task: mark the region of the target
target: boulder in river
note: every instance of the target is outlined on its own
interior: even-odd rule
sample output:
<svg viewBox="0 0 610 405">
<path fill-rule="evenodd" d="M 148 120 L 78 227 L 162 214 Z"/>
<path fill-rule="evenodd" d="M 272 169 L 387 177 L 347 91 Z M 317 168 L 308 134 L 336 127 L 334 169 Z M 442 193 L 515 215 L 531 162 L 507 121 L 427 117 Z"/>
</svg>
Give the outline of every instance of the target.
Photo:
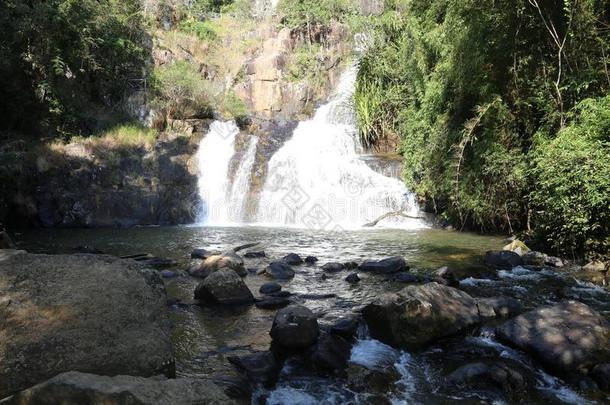
<svg viewBox="0 0 610 405">
<path fill-rule="evenodd" d="M 209 380 L 185 378 L 174 379 L 154 378 L 146 378 L 123 375 L 109 377 L 72 371 L 63 373 L 6 399 L 3 405 L 43 405 L 47 404 L 78 405 L 86 404 L 94 405 L 188 405 L 197 403 L 206 404 L 234 404 L 238 403 L 226 395 L 222 388 Z"/>
<path fill-rule="evenodd" d="M 316 344 L 311 350 L 310 357 L 312 363 L 317 371 L 323 374 L 345 375 L 345 369 L 349 360 L 351 351 L 351 344 L 345 339 L 339 335 L 333 334 L 323 334 L 318 340 Z"/>
<path fill-rule="evenodd" d="M 361 280 L 357 273 L 350 273 L 344 280 L 351 284 L 355 284 L 359 282 Z"/>
<path fill-rule="evenodd" d="M 476 302 L 469 294 L 456 289 L 433 282 L 422 285 L 414 285 L 408 286 L 396 293 L 386 294 L 377 299 L 363 308 L 363 315 L 373 337 L 385 343 L 398 347 L 417 348 L 435 339 L 453 334 L 478 323 L 480 318 Z"/>
<path fill-rule="evenodd" d="M 310 265 L 315 264 L 318 260 L 318 258 L 314 256 L 307 256 L 304 260 L 305 263 Z"/>
<path fill-rule="evenodd" d="M 284 348 L 297 349 L 302 349 L 311 346 L 317 341 L 319 333 L 319 327 L 317 319 L 311 310 L 303 306 L 297 305 L 292 305 L 278 311 L 273 321 L 272 327 L 270 332 L 273 342 Z"/>
<path fill-rule="evenodd" d="M 594 365 L 610 357 L 610 326 L 604 317 L 585 304 L 575 301 L 566 301 L 553 306 L 543 306 L 516 317 L 508 321 L 496 328 L 496 335 L 500 340 L 531 354 L 540 360 L 548 369 L 560 373 L 570 373 L 590 369 Z"/>
<path fill-rule="evenodd" d="M 202 259 L 204 260 L 211 256 L 215 255 L 219 254 L 218 253 L 210 251 L 206 249 L 202 248 L 195 248 L 191 253 L 191 258 L 196 259 Z"/>
<path fill-rule="evenodd" d="M 213 273 L 204 279 L 197 287 L 195 291 L 195 298 L 203 302 L 225 305 L 231 305 L 248 304 L 254 301 L 253 295 L 242 279 L 238 276 L 236 272 L 228 268 L 224 268 Z"/>
<path fill-rule="evenodd" d="M 286 263 L 290 265 L 300 265 L 304 263 L 303 259 L 297 254 L 295 253 L 289 253 L 289 254 L 285 256 L 282 260 Z"/>
<path fill-rule="evenodd" d="M 366 261 L 359 266 L 359 270 L 366 272 L 372 272 L 382 274 L 390 274 L 408 270 L 409 269 L 403 257 L 392 257 L 376 261 L 370 260 Z"/>
<path fill-rule="evenodd" d="M 330 333 L 338 335 L 346 339 L 352 339 L 355 337 L 359 324 L 358 318 L 353 317 L 348 318 L 341 318 L 336 321 L 330 328 Z"/>
<path fill-rule="evenodd" d="M 516 315 L 522 311 L 522 305 L 515 299 L 510 297 L 500 296 L 487 298 L 481 298 L 476 300 L 480 316 L 483 318 L 491 319 L 496 318 L 505 318 Z"/>
<path fill-rule="evenodd" d="M 284 262 L 280 261 L 276 261 L 270 263 L 266 270 L 265 270 L 267 274 L 276 279 L 290 279 L 294 277 L 295 273 L 291 266 Z"/>
<path fill-rule="evenodd" d="M 197 267 L 189 269 L 189 273 L 194 277 L 205 278 L 220 269 L 227 268 L 235 271 L 239 276 L 244 277 L 249 273 L 244 266 L 244 261 L 238 254 L 227 254 L 225 255 L 214 255 L 207 258 Z"/>
<path fill-rule="evenodd" d="M 339 272 L 345 269 L 345 268 L 344 264 L 336 262 L 330 262 L 328 263 L 327 263 L 322 266 L 322 270 L 328 273 L 332 273 Z"/>
<path fill-rule="evenodd" d="M 522 255 L 523 264 L 528 265 L 538 266 L 542 266 L 544 265 L 546 260 L 547 260 L 547 255 L 541 252 L 535 251 L 528 251 Z"/>
<path fill-rule="evenodd" d="M 246 252 L 244 255 L 245 258 L 250 258 L 248 259 L 255 258 L 262 258 L 266 257 L 266 253 L 263 251 L 249 251 L 251 252 Z"/>
<path fill-rule="evenodd" d="M 283 287 L 279 284 L 275 282 L 269 282 L 264 284 L 259 288 L 259 292 L 262 294 L 269 294 L 281 291 Z"/>
<path fill-rule="evenodd" d="M 511 270 L 512 268 L 524 264 L 521 256 L 516 253 L 511 251 L 501 250 L 497 250 L 495 251 L 490 251 L 486 252 L 484 259 L 485 265 L 495 269 Z"/>
<path fill-rule="evenodd" d="M 157 272 L 145 269 L 135 262 L 110 256 L 85 254 L 69 255 L 37 255 L 19 251 L 4 251 L 12 254 L 0 253 L 0 349 L 0 398 L 48 379 L 63 372 L 77 370 L 107 375 L 129 374 L 147 377 L 163 373 L 173 377 L 174 358 L 170 337 L 170 325 L 166 305 L 167 299 L 163 282 Z"/>
<path fill-rule="evenodd" d="M 255 300 L 255 304 L 257 308 L 264 309 L 277 309 L 285 307 L 291 303 L 290 299 L 286 297 L 278 296 L 265 296 L 261 298 Z"/>
<path fill-rule="evenodd" d="M 396 282 L 405 283 L 417 283 L 422 281 L 421 277 L 417 275 L 407 272 L 400 272 L 392 275 L 392 280 Z"/>
<path fill-rule="evenodd" d="M 229 362 L 235 365 L 239 370 L 244 372 L 250 381 L 256 384 L 262 384 L 266 387 L 271 387 L 278 379 L 280 371 L 280 367 L 272 352 L 267 351 L 240 356 L 232 356 L 228 357 Z"/>
<path fill-rule="evenodd" d="M 499 361 L 495 362 L 482 362 L 470 363 L 462 366 L 453 371 L 447 378 L 447 383 L 451 386 L 466 387 L 470 389 L 498 389 L 502 391 L 510 398 L 514 400 L 519 398 L 519 395 L 528 390 L 528 377 L 523 375 L 521 371 L 517 366 L 504 361 Z"/>
</svg>

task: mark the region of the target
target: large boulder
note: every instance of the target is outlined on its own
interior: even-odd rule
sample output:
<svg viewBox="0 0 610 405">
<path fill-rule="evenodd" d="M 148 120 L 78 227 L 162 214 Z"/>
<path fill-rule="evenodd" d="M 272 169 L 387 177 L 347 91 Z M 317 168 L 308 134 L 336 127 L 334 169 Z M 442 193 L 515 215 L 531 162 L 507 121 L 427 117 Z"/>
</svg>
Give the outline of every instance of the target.
<svg viewBox="0 0 610 405">
<path fill-rule="evenodd" d="M 299 265 L 304 263 L 303 259 L 297 254 L 295 253 L 289 253 L 289 254 L 285 256 L 282 260 L 286 263 L 290 265 Z"/>
<path fill-rule="evenodd" d="M 339 272 L 345 269 L 345 265 L 341 263 L 334 262 L 330 262 L 328 263 L 327 263 L 322 266 L 322 270 L 326 272 L 331 273 Z"/>
<path fill-rule="evenodd" d="M 497 269 L 502 269 L 509 270 L 524 263 L 520 255 L 514 252 L 506 250 L 498 250 L 496 251 L 490 251 L 486 252 L 484 259 L 485 265 Z"/>
<path fill-rule="evenodd" d="M 351 345 L 347 340 L 340 336 L 335 334 L 323 334 L 318 340 L 316 344 L 312 349 L 310 355 L 311 362 L 316 370 L 323 374 L 344 375 L 350 356 L 351 350 Z"/>
<path fill-rule="evenodd" d="M 231 356 L 227 359 L 241 371 L 245 373 L 249 380 L 256 384 L 262 384 L 267 387 L 271 387 L 278 379 L 280 371 L 280 367 L 272 352 L 267 351 L 239 356 Z"/>
<path fill-rule="evenodd" d="M 242 279 L 238 275 L 235 271 L 227 268 L 223 268 L 213 273 L 204 279 L 197 287 L 195 291 L 195 298 L 202 302 L 225 305 L 229 305 L 248 304 L 254 301 L 253 295 Z"/>
<path fill-rule="evenodd" d="M 66 372 L 17 394 L 3 402 L 3 405 L 79 405 L 83 404 L 94 405 L 149 405 L 232 404 L 238 403 L 227 396 L 219 386 L 208 380 L 185 378 L 176 379 L 154 378 L 146 378 L 122 375 L 112 377 L 76 372 Z"/>
<path fill-rule="evenodd" d="M 382 260 L 376 261 L 370 260 L 366 261 L 359 266 L 360 271 L 367 272 L 372 272 L 382 274 L 390 274 L 405 271 L 409 269 L 403 257 L 391 257 Z"/>
<path fill-rule="evenodd" d="M 189 272 L 192 276 L 204 278 L 217 271 L 225 268 L 233 270 L 241 277 L 245 277 L 248 273 L 244 265 L 243 258 L 236 254 L 226 254 L 224 255 L 212 255 L 207 258 L 198 266 L 189 270 Z"/>
<path fill-rule="evenodd" d="M 560 373 L 586 370 L 610 357 L 610 327 L 604 317 L 583 303 L 572 301 L 568 301 L 552 306 L 543 306 L 523 314 L 508 321 L 496 328 L 497 337 L 506 343 L 534 355 L 550 370 Z"/>
<path fill-rule="evenodd" d="M 270 332 L 273 342 L 284 348 L 296 349 L 300 349 L 308 347 L 314 344 L 317 340 L 319 333 L 319 327 L 316 316 L 308 308 L 298 305 L 292 305 L 278 311 L 273 321 L 272 327 Z"/>
<path fill-rule="evenodd" d="M 167 299 L 162 281 L 156 272 L 144 269 L 134 261 L 122 260 L 111 256 L 83 254 L 73 255 L 36 255 L 13 250 L 11 254 L 0 254 L 0 355 L 0 398 L 48 379 L 60 373 L 73 370 L 108 375 L 128 374 L 146 377 L 162 373 L 172 377 L 174 360 L 170 336 L 170 327 L 166 305 Z"/>
<path fill-rule="evenodd" d="M 265 270 L 266 273 L 275 279 L 290 279 L 294 277 L 295 273 L 291 266 L 281 261 L 276 261 L 270 263 L 268 267 Z"/>
<path fill-rule="evenodd" d="M 462 366 L 453 371 L 447 378 L 447 383 L 451 386 L 466 387 L 470 389 L 499 389 L 507 395 L 513 400 L 518 400 L 522 394 L 526 392 L 532 387 L 529 383 L 528 376 L 524 376 L 520 369 L 516 365 L 506 361 L 498 361 L 496 362 L 482 362 L 470 363 Z"/>
<path fill-rule="evenodd" d="M 412 348 L 417 348 L 435 339 L 453 334 L 479 322 L 480 318 L 476 301 L 469 295 L 457 289 L 433 282 L 423 285 L 414 285 L 408 286 L 396 293 L 386 294 L 364 307 L 363 315 L 373 337 L 393 346 Z"/>
<path fill-rule="evenodd" d="M 483 298 L 477 299 L 477 304 L 481 318 L 491 319 L 496 318 L 504 318 L 517 315 L 518 313 L 522 312 L 522 307 L 519 301 L 513 298 L 504 296 L 496 296 L 498 297 Z"/>
</svg>

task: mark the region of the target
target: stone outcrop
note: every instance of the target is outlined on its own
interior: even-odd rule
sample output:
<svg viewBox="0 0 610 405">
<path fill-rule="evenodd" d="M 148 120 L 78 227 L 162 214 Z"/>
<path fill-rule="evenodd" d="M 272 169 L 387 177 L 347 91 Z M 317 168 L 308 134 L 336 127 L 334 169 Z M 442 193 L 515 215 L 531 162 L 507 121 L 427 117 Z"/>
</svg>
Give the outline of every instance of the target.
<svg viewBox="0 0 610 405">
<path fill-rule="evenodd" d="M 583 303 L 572 301 L 567 301 L 553 306 L 544 306 L 523 314 L 504 323 L 496 329 L 497 337 L 508 344 L 531 354 L 552 371 L 560 373 L 576 372 L 590 369 L 596 364 L 601 363 L 610 358 L 610 326 L 604 317 Z"/>
<path fill-rule="evenodd" d="M 66 372 L 17 394 L 2 403 L 6 405 L 50 405 L 54 404 L 73 405 L 109 405 L 183 405 L 200 404 L 219 405 L 240 403 L 227 396 L 219 386 L 208 380 L 185 378 L 173 379 L 157 378 L 146 378 L 122 375 L 112 377 L 76 372 Z"/>
<path fill-rule="evenodd" d="M 476 302 L 471 296 L 460 290 L 433 282 L 423 285 L 414 285 L 408 286 L 394 294 L 386 294 L 374 301 L 363 309 L 363 315 L 373 337 L 385 343 L 398 347 L 417 348 L 435 339 L 451 335 L 480 322 L 480 318 Z"/>
<path fill-rule="evenodd" d="M 72 255 L 36 255 L 18 251 L 3 251 L 0 255 L 0 352 L 0 398 L 48 379 L 60 373 L 73 370 L 108 375 L 128 374 L 147 377 L 162 373 L 173 376 L 173 353 L 170 338 L 170 327 L 166 305 L 166 296 L 162 281 L 156 272 L 142 269 L 137 263 L 109 256 L 84 254 Z"/>
</svg>

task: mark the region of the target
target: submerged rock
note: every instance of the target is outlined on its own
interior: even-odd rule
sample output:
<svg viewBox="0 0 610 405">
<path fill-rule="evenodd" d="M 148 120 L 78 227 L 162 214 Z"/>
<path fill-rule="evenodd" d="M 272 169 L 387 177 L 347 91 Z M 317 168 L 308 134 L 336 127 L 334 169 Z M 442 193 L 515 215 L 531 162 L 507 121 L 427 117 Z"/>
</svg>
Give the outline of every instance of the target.
<svg viewBox="0 0 610 405">
<path fill-rule="evenodd" d="M 435 339 L 453 334 L 478 323 L 480 319 L 476 301 L 465 292 L 433 282 L 423 285 L 417 285 L 408 286 L 394 294 L 386 294 L 364 307 L 363 315 L 373 337 L 393 346 L 412 348 L 417 348 Z"/>
<path fill-rule="evenodd" d="M 266 309 L 277 309 L 285 307 L 292 302 L 286 297 L 278 296 L 266 296 L 256 300 L 255 304 L 257 308 Z"/>
<path fill-rule="evenodd" d="M 290 265 L 299 265 L 304 263 L 303 259 L 297 254 L 293 253 L 291 253 L 287 255 L 281 260 Z"/>
<path fill-rule="evenodd" d="M 274 385 L 279 376 L 280 370 L 280 366 L 272 352 L 268 351 L 261 352 L 240 356 L 231 356 L 227 359 L 241 371 L 245 373 L 249 380 L 256 384 L 261 384 L 268 388 Z"/>
<path fill-rule="evenodd" d="M 266 253 L 263 251 L 249 251 L 251 252 L 246 252 L 244 255 L 245 258 L 262 258 L 266 257 Z"/>
<path fill-rule="evenodd" d="M 238 403 L 227 396 L 219 386 L 209 380 L 185 378 L 174 379 L 154 378 L 146 378 L 121 375 L 110 377 L 72 371 L 60 374 L 53 378 L 19 393 L 8 399 L 2 404 L 11 405 L 31 405 L 48 404 L 79 405 L 83 404 L 96 405 L 187 405 L 198 403 L 205 404 L 234 404 Z"/>
<path fill-rule="evenodd" d="M 271 276 L 276 279 L 290 279 L 294 277 L 295 273 L 294 271 L 287 263 L 279 261 L 271 262 L 265 271 Z"/>
<path fill-rule="evenodd" d="M 344 280 L 351 284 L 355 284 L 359 282 L 361 280 L 357 273 L 351 273 L 353 274 L 349 274 Z"/>
<path fill-rule="evenodd" d="M 319 333 L 319 328 L 317 320 L 315 316 L 308 308 L 298 305 L 292 305 L 278 311 L 274 319 L 270 333 L 274 343 L 286 348 L 296 349 L 300 349 L 308 347 L 314 344 L 317 340 Z"/>
<path fill-rule="evenodd" d="M 377 261 L 371 261 L 373 260 L 366 261 L 359 266 L 360 271 L 368 272 L 372 272 L 382 274 L 390 274 L 408 270 L 405 260 L 401 257 L 393 257 Z"/>
<path fill-rule="evenodd" d="M 144 269 L 135 262 L 110 256 L 85 254 L 71 255 L 36 255 L 23 252 L 16 252 L 10 255 L 0 255 L 0 356 L 0 398 L 48 379 L 60 373 L 76 369 L 108 375 L 127 374 L 147 377 L 163 373 L 173 377 L 173 352 L 170 337 L 170 325 L 166 305 L 167 299 L 163 283 L 158 273 Z"/>
<path fill-rule="evenodd" d="M 402 283 L 414 283 L 421 282 L 422 280 L 419 276 L 406 272 L 401 272 L 393 274 L 392 279 L 394 281 Z"/>
<path fill-rule="evenodd" d="M 304 260 L 305 263 L 308 264 L 315 264 L 318 260 L 318 258 L 314 256 L 307 256 Z"/>
<path fill-rule="evenodd" d="M 228 254 L 226 255 L 213 255 L 204 260 L 199 266 L 189 269 L 189 274 L 195 277 L 204 278 L 217 271 L 220 269 L 227 268 L 236 272 L 239 276 L 244 277 L 249 273 L 245 268 L 243 259 L 238 254 Z"/>
<path fill-rule="evenodd" d="M 604 317 L 585 304 L 574 301 L 567 301 L 553 306 L 544 306 L 523 314 L 504 323 L 496 329 L 497 337 L 508 344 L 531 354 L 537 358 L 548 368 L 559 373 L 566 373 L 589 369 L 602 359 L 610 357 L 610 327 Z"/>
<path fill-rule="evenodd" d="M 359 324 L 358 318 L 353 317 L 351 318 L 342 318 L 336 321 L 330 328 L 330 333 L 338 335 L 346 339 L 352 339 L 355 337 Z"/>
<path fill-rule="evenodd" d="M 204 279 L 197 287 L 195 291 L 195 298 L 203 302 L 225 305 L 250 304 L 254 301 L 253 295 L 242 279 L 238 276 L 236 272 L 230 269 L 220 269 Z"/>
<path fill-rule="evenodd" d="M 331 273 L 339 272 L 345 269 L 345 266 L 341 263 L 333 262 L 329 262 L 331 263 L 327 263 L 322 266 L 322 270 L 326 272 Z"/>
<path fill-rule="evenodd" d="M 359 266 L 359 264 L 353 261 L 349 261 L 351 262 L 345 262 L 344 265 L 346 269 L 350 270 L 357 269 Z"/>
<path fill-rule="evenodd" d="M 283 287 L 279 284 L 275 282 L 269 282 L 264 284 L 259 288 L 259 292 L 262 294 L 269 294 L 281 291 Z"/>
<path fill-rule="evenodd" d="M 201 248 L 195 248 L 191 253 L 191 258 L 196 259 L 204 259 L 204 260 L 211 256 L 215 255 L 219 254 L 218 253 L 206 250 L 207 249 Z"/>
<path fill-rule="evenodd" d="M 516 253 L 511 251 L 501 250 L 496 251 L 490 251 L 486 252 L 484 259 L 485 265 L 496 269 L 511 270 L 512 268 L 523 264 L 523 259 Z"/>
</svg>

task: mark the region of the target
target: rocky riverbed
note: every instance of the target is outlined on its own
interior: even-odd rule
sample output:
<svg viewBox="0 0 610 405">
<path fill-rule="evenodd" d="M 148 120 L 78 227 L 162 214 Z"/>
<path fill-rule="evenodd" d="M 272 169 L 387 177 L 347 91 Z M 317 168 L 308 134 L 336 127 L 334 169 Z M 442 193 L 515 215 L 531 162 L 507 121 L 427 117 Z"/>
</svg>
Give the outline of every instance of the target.
<svg viewBox="0 0 610 405">
<path fill-rule="evenodd" d="M 315 233 L 288 229 L 238 228 L 143 228 L 128 230 L 52 231 L 15 235 L 16 246 L 33 252 L 68 253 L 78 246 L 79 254 L 45 255 L 4 250 L 0 262 L 2 329 L 0 353 L 3 359 L 0 397 L 15 393 L 6 403 L 39 403 L 41 397 L 72 404 L 105 400 L 115 403 L 266 403 L 270 404 L 353 403 L 604 403 L 610 399 L 608 392 L 610 294 L 604 287 L 578 279 L 587 273 L 571 265 L 535 253 L 499 251 L 504 244 L 499 239 L 431 230 Z"/>
</svg>

